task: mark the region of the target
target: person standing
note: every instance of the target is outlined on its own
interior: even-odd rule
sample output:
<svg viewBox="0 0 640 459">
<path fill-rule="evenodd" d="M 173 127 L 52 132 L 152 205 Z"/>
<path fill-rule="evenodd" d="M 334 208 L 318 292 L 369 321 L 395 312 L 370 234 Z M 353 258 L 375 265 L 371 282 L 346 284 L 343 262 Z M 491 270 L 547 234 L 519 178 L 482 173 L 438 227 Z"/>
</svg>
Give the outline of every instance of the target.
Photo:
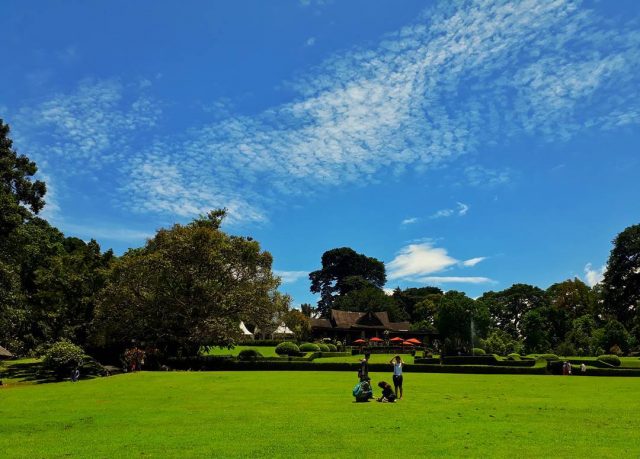
<svg viewBox="0 0 640 459">
<path fill-rule="evenodd" d="M 403 393 L 403 373 L 402 371 L 404 363 L 399 355 L 396 355 L 390 362 L 393 366 L 393 379 L 395 394 L 398 399 L 402 399 Z"/>
<path fill-rule="evenodd" d="M 358 376 L 360 381 L 370 381 L 370 378 L 368 372 L 368 361 L 370 357 L 370 353 L 366 353 L 365 352 L 364 357 L 361 361 L 360 366 L 358 370 Z"/>
</svg>

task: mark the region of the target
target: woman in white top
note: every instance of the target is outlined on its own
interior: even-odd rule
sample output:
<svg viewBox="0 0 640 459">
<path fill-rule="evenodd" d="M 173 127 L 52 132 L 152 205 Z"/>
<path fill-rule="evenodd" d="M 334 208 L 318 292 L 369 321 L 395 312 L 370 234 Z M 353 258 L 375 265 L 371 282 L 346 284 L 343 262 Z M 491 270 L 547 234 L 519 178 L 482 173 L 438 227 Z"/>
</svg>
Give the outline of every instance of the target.
<svg viewBox="0 0 640 459">
<path fill-rule="evenodd" d="M 393 380 L 395 391 L 396 396 L 398 399 L 402 399 L 403 393 L 402 382 L 403 384 L 402 366 L 403 368 L 404 363 L 399 355 L 396 355 L 390 362 L 393 366 Z"/>
</svg>

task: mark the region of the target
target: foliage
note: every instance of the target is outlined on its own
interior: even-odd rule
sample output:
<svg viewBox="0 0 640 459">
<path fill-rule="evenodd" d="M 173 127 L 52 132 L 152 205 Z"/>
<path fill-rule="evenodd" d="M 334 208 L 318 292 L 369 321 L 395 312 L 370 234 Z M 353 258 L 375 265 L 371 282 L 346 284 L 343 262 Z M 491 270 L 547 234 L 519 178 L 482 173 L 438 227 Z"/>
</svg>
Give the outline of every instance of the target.
<svg viewBox="0 0 640 459">
<path fill-rule="evenodd" d="M 337 352 L 337 346 L 331 343 L 326 343 L 326 345 L 328 349 L 329 352 Z"/>
<path fill-rule="evenodd" d="M 512 360 L 521 360 L 520 355 L 521 354 L 515 353 L 511 353 L 507 355 L 508 358 Z"/>
<path fill-rule="evenodd" d="M 640 223 L 629 227 L 616 236 L 613 242 L 613 248 L 610 255 L 603 281 L 604 303 L 605 309 L 618 321 L 627 327 L 632 328 L 640 307 Z"/>
<path fill-rule="evenodd" d="M 126 350 L 123 354 L 123 359 L 125 364 L 127 368 L 133 371 L 140 370 L 144 362 L 146 354 L 144 350 L 137 347 L 133 347 Z"/>
<path fill-rule="evenodd" d="M 487 355 L 484 349 L 478 348 L 473 348 L 472 354 L 475 356 Z"/>
<path fill-rule="evenodd" d="M 68 375 L 72 370 L 81 366 L 86 357 L 83 349 L 67 340 L 60 340 L 49 347 L 43 357 L 43 361 L 44 367 L 55 372 L 58 377 L 62 377 Z"/>
<path fill-rule="evenodd" d="M 632 343 L 632 338 L 625 328 L 623 324 L 616 320 L 612 319 L 605 323 L 601 331 L 598 335 L 599 339 L 599 344 L 603 349 L 608 350 L 614 346 L 618 346 L 624 354 L 628 351 Z"/>
<path fill-rule="evenodd" d="M 387 311 L 391 321 L 401 321 L 406 319 L 406 317 L 393 299 L 382 290 L 374 286 L 367 284 L 357 289 L 353 289 L 342 295 L 336 296 L 333 303 L 333 308 L 335 309 L 362 312 L 374 312 Z"/>
<path fill-rule="evenodd" d="M 528 311 L 546 306 L 548 302 L 545 292 L 537 287 L 525 284 L 515 284 L 508 289 L 498 292 L 488 292 L 482 295 L 478 300 L 479 303 L 485 304 L 489 312 L 492 326 L 507 332 L 515 339 L 522 339 L 521 322 L 523 317 Z"/>
<path fill-rule="evenodd" d="M 219 229 L 226 212 L 221 210 L 195 220 L 187 225 L 175 225 L 170 229 L 161 229 L 143 248 L 130 250 L 115 263 L 99 299 L 95 320 L 97 344 L 111 348 L 133 340 L 158 348 L 163 355 L 196 355 L 201 347 L 207 345 L 227 345 L 242 337 L 237 323 L 244 321 L 262 328 L 273 322 L 274 315 L 287 309 L 289 300 L 277 292 L 278 280 L 271 272 L 272 256 L 262 250 L 254 239 L 227 235 Z"/>
<path fill-rule="evenodd" d="M 305 340 L 310 338 L 311 334 L 311 323 L 310 318 L 300 311 L 295 309 L 291 309 L 284 314 L 283 320 L 285 324 L 294 334 L 297 340 Z"/>
<path fill-rule="evenodd" d="M 251 361 L 256 360 L 263 357 L 261 353 L 258 351 L 254 349 L 245 349 L 239 352 L 237 359 L 243 361 Z"/>
<path fill-rule="evenodd" d="M 321 350 L 321 349 L 317 344 L 313 343 L 304 343 L 299 346 L 299 351 L 302 352 L 317 352 Z"/>
<path fill-rule="evenodd" d="M 548 322 L 542 310 L 538 309 L 531 309 L 524 314 L 520 326 L 526 353 L 532 353 L 545 352 L 551 348 L 551 341 L 549 335 L 549 331 Z"/>
<path fill-rule="evenodd" d="M 295 343 L 289 342 L 282 342 L 276 346 L 275 352 L 279 355 L 290 355 L 288 356 L 296 355 L 300 353 L 300 349 Z"/>
<path fill-rule="evenodd" d="M 435 320 L 435 324 L 440 333 L 445 339 L 445 352 L 455 352 L 466 349 L 468 353 L 472 347 L 471 338 L 471 326 L 472 320 L 481 322 L 485 312 L 482 308 L 482 305 L 475 302 L 463 293 L 451 290 L 444 294 L 440 300 L 437 314 Z"/>
<path fill-rule="evenodd" d="M 555 349 L 555 353 L 562 356 L 572 356 L 577 355 L 579 354 L 577 350 L 574 345 L 570 342 L 566 341 L 562 341 Z"/>
<path fill-rule="evenodd" d="M 480 340 L 482 346 L 487 353 L 493 354 L 504 355 L 511 353 L 515 353 L 519 354 L 523 349 L 523 345 L 521 341 L 513 339 L 513 337 L 508 333 L 499 329 L 495 329 L 484 339 Z"/>
<path fill-rule="evenodd" d="M 620 366 L 621 362 L 620 358 L 616 355 L 601 355 L 596 358 L 601 361 L 609 364 L 615 366 Z"/>
<path fill-rule="evenodd" d="M 318 347 L 321 352 L 329 352 L 330 350 L 329 346 L 325 344 L 321 343 L 317 345 L 319 346 Z"/>
<path fill-rule="evenodd" d="M 320 293 L 321 297 L 317 309 L 322 317 L 328 317 L 330 309 L 334 307 L 335 296 L 342 296 L 352 291 L 361 289 L 368 285 L 381 290 L 386 281 L 385 265 L 380 260 L 356 253 L 352 248 L 344 247 L 326 251 L 322 256 L 322 268 L 308 274 L 311 281 L 311 292 Z"/>
<path fill-rule="evenodd" d="M 402 290 L 399 288 L 394 289 L 392 297 L 409 321 L 413 323 L 424 322 L 428 323 L 423 326 L 433 328 L 438 303 L 443 293 L 441 289 L 436 287 L 421 287 L 419 288 L 409 288 Z"/>
</svg>

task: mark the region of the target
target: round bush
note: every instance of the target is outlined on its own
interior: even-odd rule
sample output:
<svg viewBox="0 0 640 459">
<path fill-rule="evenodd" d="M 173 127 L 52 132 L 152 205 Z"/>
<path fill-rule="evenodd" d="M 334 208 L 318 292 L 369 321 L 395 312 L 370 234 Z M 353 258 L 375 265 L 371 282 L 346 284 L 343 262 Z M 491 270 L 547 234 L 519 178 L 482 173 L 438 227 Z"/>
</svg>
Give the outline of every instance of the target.
<svg viewBox="0 0 640 459">
<path fill-rule="evenodd" d="M 481 356 L 486 355 L 486 352 L 483 350 L 485 349 L 477 348 L 473 348 L 473 355 L 476 356 Z"/>
<path fill-rule="evenodd" d="M 240 351 L 238 355 L 238 360 L 247 361 L 252 361 L 263 357 L 261 353 L 258 351 L 254 349 L 245 349 L 241 351 Z"/>
<path fill-rule="evenodd" d="M 326 344 L 318 344 L 318 346 L 321 352 L 329 352 L 329 346 Z"/>
<path fill-rule="evenodd" d="M 507 356 L 509 360 L 520 360 L 520 355 L 516 353 L 511 353 Z"/>
<path fill-rule="evenodd" d="M 275 351 L 279 355 L 297 355 L 300 351 L 299 347 L 295 343 L 291 342 L 282 342 L 276 346 Z"/>
<path fill-rule="evenodd" d="M 58 378 L 62 378 L 69 374 L 76 368 L 81 367 L 85 359 L 85 353 L 80 347 L 67 340 L 61 340 L 52 345 L 46 352 L 43 359 L 44 367 L 55 372 Z"/>
<path fill-rule="evenodd" d="M 299 350 L 301 352 L 316 352 L 320 351 L 320 347 L 316 344 L 312 343 L 304 343 L 300 345 Z"/>
<path fill-rule="evenodd" d="M 610 364 L 610 365 L 619 366 L 621 365 L 621 361 L 619 357 L 615 355 L 601 355 L 597 357 L 597 359 L 603 362 Z"/>
<path fill-rule="evenodd" d="M 337 346 L 333 344 L 329 343 L 327 343 L 326 346 L 327 346 L 329 350 L 328 352 L 337 352 Z"/>
</svg>

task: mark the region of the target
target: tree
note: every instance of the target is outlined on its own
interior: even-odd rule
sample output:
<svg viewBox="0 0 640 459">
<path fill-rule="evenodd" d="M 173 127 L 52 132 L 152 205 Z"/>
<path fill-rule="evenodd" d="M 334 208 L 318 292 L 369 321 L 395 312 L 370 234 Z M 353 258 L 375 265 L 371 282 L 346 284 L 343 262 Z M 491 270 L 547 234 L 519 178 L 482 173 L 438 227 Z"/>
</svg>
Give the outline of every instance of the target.
<svg viewBox="0 0 640 459">
<path fill-rule="evenodd" d="M 239 326 L 240 321 L 255 324 L 264 331 L 276 313 L 287 311 L 289 298 L 276 291 L 280 281 L 271 271 L 272 257 L 250 238 L 230 236 L 219 229 L 226 211 L 215 211 L 184 226 L 177 224 L 170 229 L 162 229 L 142 248 L 129 251 L 114 263 L 105 286 L 100 295 L 96 309 L 95 327 L 97 344 L 115 348 L 131 341 L 156 348 L 164 355 L 195 355 L 203 345 L 228 345 L 241 338 Z"/>
<path fill-rule="evenodd" d="M 438 307 L 438 311 L 435 318 L 435 323 L 439 332 L 444 339 L 445 352 L 451 352 L 461 350 L 465 350 L 470 351 L 473 346 L 472 339 L 472 333 L 471 322 L 481 317 L 481 313 L 473 299 L 467 297 L 464 293 L 455 291 L 448 291 L 441 297 Z"/>
<path fill-rule="evenodd" d="M 321 297 L 317 310 L 322 317 L 328 317 L 330 309 L 334 306 L 336 296 L 344 295 L 351 291 L 361 289 L 368 286 L 372 286 L 381 290 L 386 281 L 386 275 L 384 263 L 374 258 L 356 253 L 352 248 L 343 247 L 326 251 L 322 256 L 322 268 L 309 274 L 311 285 L 310 290 L 314 293 L 320 293 Z"/>
<path fill-rule="evenodd" d="M 523 346 L 522 342 L 513 338 L 509 333 L 499 329 L 495 329 L 490 332 L 486 338 L 480 340 L 480 345 L 486 352 L 491 354 L 506 355 L 512 353 L 521 353 Z"/>
<path fill-rule="evenodd" d="M 480 297 L 478 301 L 486 305 L 490 314 L 492 326 L 494 328 L 498 328 L 509 333 L 515 339 L 519 339 L 522 337 L 521 326 L 522 317 L 530 310 L 547 306 L 548 302 L 545 292 L 537 287 L 525 284 L 515 284 L 508 289 L 498 292 L 487 292 Z"/>
<path fill-rule="evenodd" d="M 313 316 L 315 312 L 315 308 L 312 307 L 311 304 L 306 303 L 302 303 L 300 307 L 301 312 L 307 317 L 309 318 L 313 317 Z"/>
<path fill-rule="evenodd" d="M 579 355 L 595 355 L 599 344 L 594 337 L 597 326 L 595 321 L 591 315 L 584 315 L 572 321 L 571 329 L 566 336 L 566 340 L 572 344 Z"/>
<path fill-rule="evenodd" d="M 613 242 L 613 248 L 610 255 L 603 281 L 604 299 L 605 310 L 626 327 L 632 328 L 640 306 L 640 223 L 629 227 L 616 236 Z"/>
<path fill-rule="evenodd" d="M 295 309 L 290 309 L 284 316 L 284 324 L 292 331 L 293 331 L 298 341 L 304 341 L 309 339 L 311 330 L 311 325 L 310 318 L 300 311 Z"/>
<path fill-rule="evenodd" d="M 612 319 L 605 323 L 600 333 L 595 334 L 598 336 L 600 345 L 608 354 L 613 346 L 617 346 L 625 353 L 627 352 L 632 344 L 632 338 L 625 328 L 623 324 L 616 320 Z"/>
<path fill-rule="evenodd" d="M 406 315 L 398 306 L 391 296 L 387 295 L 384 291 L 371 285 L 366 285 L 356 289 L 351 290 L 346 293 L 335 298 L 333 306 L 334 309 L 362 312 L 376 312 L 387 311 L 391 321 L 402 321 L 407 319 Z"/>
<path fill-rule="evenodd" d="M 521 322 L 521 329 L 526 353 L 544 353 L 549 352 L 552 347 L 551 344 L 549 325 L 547 317 L 545 317 L 544 310 L 540 309 L 533 309 L 525 313 Z"/>
<path fill-rule="evenodd" d="M 2 249 L 2 239 L 31 215 L 31 211 L 37 214 L 44 206 L 43 198 L 46 192 L 46 185 L 41 181 L 31 179 L 37 171 L 36 164 L 23 155 L 18 155 L 12 147 L 12 141 L 9 137 L 10 127 L 0 119 L 0 249 Z"/>
<path fill-rule="evenodd" d="M 433 311 L 430 311 L 443 294 L 441 288 L 428 286 L 429 287 L 412 288 L 408 288 L 402 291 L 399 287 L 393 290 L 393 298 L 406 315 L 411 322 L 419 322 L 425 320 L 433 320 Z"/>
</svg>

